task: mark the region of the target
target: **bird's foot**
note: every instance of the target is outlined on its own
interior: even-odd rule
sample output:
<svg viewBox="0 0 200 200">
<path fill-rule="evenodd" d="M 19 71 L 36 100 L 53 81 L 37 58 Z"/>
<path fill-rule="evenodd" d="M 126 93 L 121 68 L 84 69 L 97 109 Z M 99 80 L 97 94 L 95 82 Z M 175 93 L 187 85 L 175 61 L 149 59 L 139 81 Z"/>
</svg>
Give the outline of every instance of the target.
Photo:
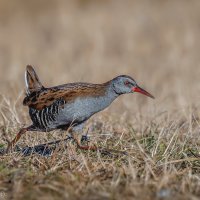
<svg viewBox="0 0 200 200">
<path fill-rule="evenodd" d="M 112 156 L 117 155 L 126 155 L 127 157 L 128 153 L 125 151 L 121 151 L 112 149 L 100 148 L 99 148 L 95 145 L 83 145 L 79 143 L 79 145 L 77 142 L 77 146 L 79 149 L 86 150 L 97 151 L 104 155 Z"/>
<path fill-rule="evenodd" d="M 123 155 L 127 155 L 129 154 L 125 151 L 122 151 L 110 149 L 99 148 L 95 145 L 88 145 L 88 137 L 87 135 L 83 135 L 80 139 L 80 135 L 74 135 L 72 136 L 74 140 L 77 144 L 77 148 L 84 150 L 99 151 L 101 154 L 113 156 L 115 153 L 115 155 L 119 154 Z M 82 144 L 82 142 L 85 142 L 86 140 L 87 144 L 87 145 Z"/>
<path fill-rule="evenodd" d="M 86 150 L 97 151 L 98 149 L 96 145 L 83 145 L 79 143 L 77 143 L 77 147 L 82 150 Z"/>
</svg>

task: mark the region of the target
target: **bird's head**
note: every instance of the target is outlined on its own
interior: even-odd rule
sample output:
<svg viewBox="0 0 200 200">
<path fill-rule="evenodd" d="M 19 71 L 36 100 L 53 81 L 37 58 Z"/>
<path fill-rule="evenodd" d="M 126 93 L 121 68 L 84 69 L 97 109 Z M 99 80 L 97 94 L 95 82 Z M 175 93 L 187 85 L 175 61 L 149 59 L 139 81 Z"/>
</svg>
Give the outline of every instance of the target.
<svg viewBox="0 0 200 200">
<path fill-rule="evenodd" d="M 121 94 L 132 93 L 137 92 L 152 98 L 155 98 L 152 95 L 137 85 L 137 84 L 134 79 L 129 76 L 124 75 L 120 75 L 122 76 L 119 76 L 115 78 L 111 81 L 113 90 L 115 90 L 113 91 L 119 95 Z"/>
</svg>

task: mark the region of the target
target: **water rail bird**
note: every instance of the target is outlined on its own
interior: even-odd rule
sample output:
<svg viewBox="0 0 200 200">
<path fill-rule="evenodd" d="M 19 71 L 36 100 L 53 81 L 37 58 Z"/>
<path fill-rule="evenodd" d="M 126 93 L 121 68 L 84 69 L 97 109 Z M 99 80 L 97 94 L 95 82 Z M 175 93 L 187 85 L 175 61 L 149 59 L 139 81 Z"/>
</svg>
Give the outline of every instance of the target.
<svg viewBox="0 0 200 200">
<path fill-rule="evenodd" d="M 118 97 L 123 94 L 138 92 L 154 99 L 152 95 L 137 85 L 134 79 L 126 75 L 122 75 L 118 76 L 113 79 L 102 84 L 95 84 L 78 82 L 74 83 L 69 83 L 53 87 L 44 87 L 41 83 L 34 69 L 31 65 L 27 65 L 25 73 L 26 95 L 22 104 L 29 107 L 29 113 L 32 123 L 30 126 L 21 129 L 13 140 L 8 145 L 7 152 L 12 149 L 21 136 L 28 131 L 48 132 L 57 129 L 68 130 L 70 126 L 71 128 L 72 135 L 77 144 L 78 148 L 88 150 L 88 149 L 97 150 L 97 146 L 82 145 L 80 138 L 78 136 L 81 134 L 84 123 L 93 115 L 106 108 Z"/>
</svg>

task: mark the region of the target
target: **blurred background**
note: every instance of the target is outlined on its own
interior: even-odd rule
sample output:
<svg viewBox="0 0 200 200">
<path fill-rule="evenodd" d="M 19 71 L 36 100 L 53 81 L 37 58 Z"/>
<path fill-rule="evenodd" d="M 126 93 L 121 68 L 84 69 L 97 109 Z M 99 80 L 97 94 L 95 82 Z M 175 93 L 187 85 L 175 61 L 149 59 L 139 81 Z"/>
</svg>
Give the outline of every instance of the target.
<svg viewBox="0 0 200 200">
<path fill-rule="evenodd" d="M 13 101 L 18 105 L 17 112 L 21 117 L 23 111 L 27 109 L 22 106 L 22 102 L 24 95 L 24 71 L 27 64 L 34 65 L 44 86 L 52 86 L 69 82 L 79 82 L 77 81 L 100 83 L 107 81 L 120 74 L 126 74 L 131 76 L 144 88 L 155 96 L 156 100 L 149 99 L 139 94 L 120 97 L 106 112 L 129 116 L 141 115 L 155 117 L 163 113 L 176 113 L 180 111 L 187 116 L 185 108 L 199 108 L 200 94 L 200 0 L 175 0 L 171 1 L 159 0 L 97 0 L 33 0 L 18 0 L 14 1 L 0 0 L 0 94 L 9 101 Z"/>
</svg>

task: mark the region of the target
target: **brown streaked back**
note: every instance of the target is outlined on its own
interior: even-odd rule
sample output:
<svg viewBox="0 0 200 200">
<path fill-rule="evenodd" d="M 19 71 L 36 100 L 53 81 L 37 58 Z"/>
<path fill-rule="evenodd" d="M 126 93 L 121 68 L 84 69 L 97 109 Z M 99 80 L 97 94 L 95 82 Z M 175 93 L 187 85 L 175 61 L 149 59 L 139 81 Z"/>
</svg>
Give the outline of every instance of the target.
<svg viewBox="0 0 200 200">
<path fill-rule="evenodd" d="M 25 77 L 26 89 L 27 95 L 32 94 L 30 93 L 35 92 L 41 90 L 43 87 L 34 69 L 31 65 L 27 65 L 25 73 Z"/>
<path fill-rule="evenodd" d="M 81 83 L 69 83 L 71 84 L 67 84 L 50 88 L 44 88 L 41 90 L 37 92 L 35 92 L 26 97 L 25 98 L 23 104 L 30 107 L 34 108 L 38 110 L 41 110 L 46 107 L 51 105 L 58 100 L 62 99 L 63 100 L 67 103 L 69 102 L 73 102 L 76 98 L 82 98 L 103 96 L 106 95 L 107 83 L 103 84 L 99 84 Z"/>
</svg>

